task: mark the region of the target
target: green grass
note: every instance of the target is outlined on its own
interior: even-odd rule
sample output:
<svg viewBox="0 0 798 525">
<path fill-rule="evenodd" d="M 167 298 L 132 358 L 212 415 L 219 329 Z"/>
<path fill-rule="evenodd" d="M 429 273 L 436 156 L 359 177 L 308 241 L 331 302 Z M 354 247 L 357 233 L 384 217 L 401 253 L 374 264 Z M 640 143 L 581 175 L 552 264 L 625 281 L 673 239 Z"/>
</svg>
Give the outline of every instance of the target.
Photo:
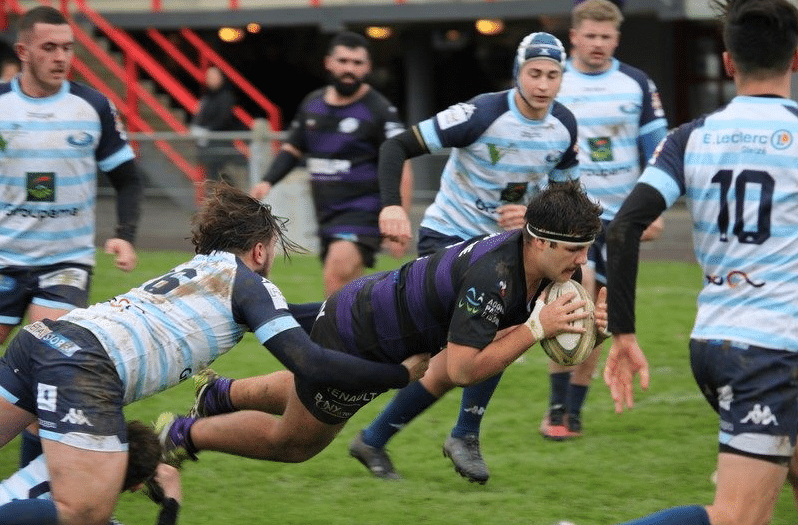
<svg viewBox="0 0 798 525">
<path fill-rule="evenodd" d="M 215 453 L 203 453 L 199 462 L 186 465 L 184 472 L 185 500 L 179 523 L 190 525 L 217 524 L 343 525 L 382 524 L 551 524 L 566 519 L 580 525 L 611 524 L 677 505 L 711 503 L 714 491 L 709 478 L 716 465 L 717 417 L 698 393 L 689 369 L 687 344 L 695 312 L 695 295 L 702 278 L 696 265 L 670 262 L 643 262 L 639 281 L 638 332 L 651 368 L 651 389 L 637 392 L 635 409 L 616 416 L 607 389 L 597 377 L 582 416 L 586 434 L 581 440 L 557 443 L 542 440 L 537 431 L 549 394 L 545 359 L 538 346 L 506 371 L 484 421 L 482 448 L 492 474 L 487 486 L 469 484 L 454 473 L 448 460 L 442 457 L 441 446 L 456 417 L 460 390 L 451 392 L 397 436 L 388 447 L 404 481 L 386 482 L 370 477 L 358 462 L 348 457 L 346 446 L 355 433 L 369 422 L 393 395 L 390 391 L 360 411 L 326 450 L 304 464 L 284 464 L 254 461 Z M 112 268 L 106 256 L 100 254 L 92 294 L 96 302 L 162 273 L 191 255 L 187 253 L 142 253 L 138 270 L 126 275 Z M 321 299 L 320 263 L 313 257 L 295 257 L 290 264 L 278 259 L 271 277 L 291 302 Z M 277 362 L 249 334 L 241 344 L 214 364 L 214 368 L 235 378 L 279 369 Z M 190 382 L 127 407 L 127 417 L 152 422 L 162 410 L 185 411 L 191 403 Z M 124 494 L 115 515 L 126 525 L 152 525 L 158 509 L 140 494 Z M 773 525 L 795 525 L 798 517 L 790 492 L 785 488 L 775 513 Z M 18 451 L 14 442 L 0 451 L 0 478 L 14 471 Z M 381 257 L 381 269 L 397 264 L 391 257 Z"/>
</svg>

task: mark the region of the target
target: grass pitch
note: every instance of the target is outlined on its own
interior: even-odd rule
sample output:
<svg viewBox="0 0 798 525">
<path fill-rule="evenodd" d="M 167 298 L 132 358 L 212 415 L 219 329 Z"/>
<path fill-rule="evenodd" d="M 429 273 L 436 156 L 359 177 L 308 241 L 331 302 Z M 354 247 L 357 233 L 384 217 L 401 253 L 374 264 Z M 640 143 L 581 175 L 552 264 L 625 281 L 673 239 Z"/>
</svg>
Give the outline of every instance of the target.
<svg viewBox="0 0 798 525">
<path fill-rule="evenodd" d="M 698 392 L 689 369 L 687 344 L 695 312 L 695 297 L 702 281 L 697 265 L 672 262 L 642 262 L 638 292 L 638 332 L 651 369 L 651 389 L 636 392 L 636 408 L 621 415 L 614 414 L 609 392 L 597 376 L 583 412 L 584 438 L 560 443 L 542 440 L 537 429 L 547 405 L 548 383 L 545 357 L 539 346 L 533 347 L 524 358 L 507 369 L 483 422 L 482 449 L 492 475 L 486 486 L 470 484 L 457 475 L 440 449 L 457 416 L 460 390 L 448 394 L 389 443 L 389 450 L 403 481 L 389 482 L 372 478 L 360 464 L 346 454 L 349 441 L 394 395 L 390 391 L 362 409 L 324 452 L 302 464 L 269 463 L 206 452 L 184 468 L 184 505 L 178 522 L 187 525 L 243 525 L 272 523 L 282 525 L 533 524 L 550 525 L 565 519 L 580 525 L 614 524 L 676 505 L 711 503 L 714 490 L 709 478 L 715 467 L 717 443 L 717 417 Z M 101 301 L 162 273 L 191 256 L 181 252 L 141 252 L 139 269 L 128 275 L 114 269 L 108 257 L 99 253 L 91 300 Z M 321 300 L 321 269 L 317 258 L 309 256 L 277 261 L 271 277 L 291 302 Z M 215 369 L 236 378 L 279 370 L 280 365 L 249 333 L 242 343 L 214 364 Z M 127 417 L 152 422 L 162 410 L 186 411 L 192 402 L 191 381 L 127 407 Z M 158 509 L 140 494 L 123 494 L 115 516 L 126 525 L 153 525 Z M 796 525 L 798 516 L 790 491 L 785 487 L 775 512 L 773 525 Z M 16 467 L 18 446 L 13 442 L 0 451 L 0 477 L 7 477 Z M 398 262 L 384 255 L 379 261 L 379 268 L 395 267 Z"/>
</svg>

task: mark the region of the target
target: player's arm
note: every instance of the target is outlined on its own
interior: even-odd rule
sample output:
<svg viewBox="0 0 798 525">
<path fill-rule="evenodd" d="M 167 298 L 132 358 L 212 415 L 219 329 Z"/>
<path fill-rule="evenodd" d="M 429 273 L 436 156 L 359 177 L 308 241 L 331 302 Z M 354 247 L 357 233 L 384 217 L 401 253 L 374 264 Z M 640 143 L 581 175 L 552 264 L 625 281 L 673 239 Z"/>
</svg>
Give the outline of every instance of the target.
<svg viewBox="0 0 798 525">
<path fill-rule="evenodd" d="M 321 382 L 341 389 L 358 390 L 401 388 L 419 377 L 412 377 L 409 368 L 401 364 L 385 363 L 370 360 L 322 347 L 311 340 L 305 331 L 298 327 L 280 332 L 264 342 L 264 346 L 289 370 L 295 374 L 313 381 Z"/>
<path fill-rule="evenodd" d="M 134 245 L 141 213 L 142 185 L 140 174 L 133 160 L 129 160 L 107 172 L 107 176 L 116 193 L 116 202 L 117 224 L 115 231 L 115 237 Z"/>
<path fill-rule="evenodd" d="M 405 176 L 408 160 L 429 152 L 415 125 L 414 127 L 384 141 L 380 147 L 378 165 L 378 177 L 382 206 L 379 218 L 380 232 L 385 236 L 397 242 L 406 242 L 411 238 L 410 223 L 406 209 L 402 205 L 408 202 L 408 190 L 412 191 L 412 186 L 408 187 L 407 183 L 413 181 Z"/>
<path fill-rule="evenodd" d="M 250 195 L 256 199 L 261 200 L 269 194 L 272 186 L 280 181 L 294 169 L 302 156 L 302 152 L 294 145 L 287 143 L 283 143 L 278 153 L 260 182 L 251 189 Z"/>
<path fill-rule="evenodd" d="M 105 241 L 104 251 L 115 256 L 115 266 L 124 271 L 131 271 L 137 266 L 137 256 L 134 245 L 141 212 L 142 184 L 139 172 L 133 160 L 129 160 L 106 172 L 109 180 L 116 191 L 116 201 L 117 223 L 114 237 Z"/>
<path fill-rule="evenodd" d="M 291 314 L 288 305 L 279 289 L 272 283 L 240 264 L 235 280 L 232 301 L 233 318 L 238 322 L 250 327 L 256 337 L 288 370 L 297 375 L 344 389 L 380 389 L 399 388 L 407 385 L 409 381 L 418 379 L 409 372 L 416 362 L 399 364 L 372 361 L 323 347 L 314 342 Z"/>
<path fill-rule="evenodd" d="M 157 525 L 175 525 L 182 502 L 182 489 L 180 475 L 179 471 L 171 465 L 160 463 L 156 470 L 154 480 L 159 486 L 163 496 L 161 507 L 158 518 Z"/>
<path fill-rule="evenodd" d="M 574 326 L 573 321 L 590 316 L 588 311 L 578 312 L 584 305 L 584 301 L 575 301 L 573 294 L 566 294 L 545 305 L 540 298 L 527 321 L 506 332 L 499 337 L 497 332 L 490 343 L 481 349 L 453 342 L 451 338 L 447 345 L 447 372 L 452 382 L 459 386 L 468 386 L 482 381 L 502 371 L 536 343 L 542 339 L 568 332 L 573 333 L 583 332 L 585 328 Z"/>
<path fill-rule="evenodd" d="M 315 320 L 321 309 L 323 302 L 315 302 L 313 303 L 289 303 L 288 308 L 294 318 L 299 324 L 302 329 L 308 334 L 310 334 Z"/>
<path fill-rule="evenodd" d="M 638 183 L 627 198 L 607 231 L 607 277 L 609 330 L 614 336 L 604 369 L 604 379 L 610 390 L 617 412 L 622 412 L 625 406 L 633 407 L 633 376 L 639 373 L 641 386 L 647 389 L 649 380 L 648 364 L 635 336 L 635 289 L 638 267 L 639 245 L 642 231 L 666 209 L 666 201 L 658 191 L 648 184 Z"/>
</svg>

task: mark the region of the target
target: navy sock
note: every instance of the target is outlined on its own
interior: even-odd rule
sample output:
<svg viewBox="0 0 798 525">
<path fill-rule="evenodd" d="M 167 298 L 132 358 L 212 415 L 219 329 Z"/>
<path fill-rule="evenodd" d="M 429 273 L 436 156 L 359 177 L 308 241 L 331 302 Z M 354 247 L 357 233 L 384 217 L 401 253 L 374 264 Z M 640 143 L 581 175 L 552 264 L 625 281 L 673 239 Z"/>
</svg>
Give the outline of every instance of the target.
<svg viewBox="0 0 798 525">
<path fill-rule="evenodd" d="M 29 430 L 25 429 L 22 434 L 22 438 L 20 448 L 19 467 L 23 468 L 34 459 L 43 453 L 41 442 L 39 436 L 30 432 Z"/>
<path fill-rule="evenodd" d="M 490 400 L 501 378 L 502 373 L 498 374 L 479 383 L 464 388 L 461 400 L 461 404 L 457 423 L 451 432 L 452 436 L 461 438 L 468 434 L 479 434 L 481 422 Z"/>
<path fill-rule="evenodd" d="M 587 395 L 589 388 L 587 385 L 580 385 L 569 383 L 567 391 L 566 409 L 566 413 L 579 416 Z"/>
<path fill-rule="evenodd" d="M 0 523 L 7 525 L 58 525 L 58 519 L 56 507 L 53 501 L 45 499 L 29 499 L 27 500 L 14 500 L 4 505 L 0 506 Z"/>
<path fill-rule="evenodd" d="M 564 408 L 567 401 L 568 389 L 570 382 L 570 377 L 571 373 L 566 371 L 567 372 L 550 373 L 550 389 L 549 408 Z"/>
<path fill-rule="evenodd" d="M 363 442 L 371 447 L 384 448 L 388 441 L 409 422 L 439 399 L 423 388 L 420 382 L 416 381 L 400 390 L 394 398 L 362 433 Z"/>
<path fill-rule="evenodd" d="M 707 513 L 704 507 L 696 505 L 670 508 L 632 521 L 627 522 L 622 525 L 710 525 L 710 521 Z"/>
</svg>

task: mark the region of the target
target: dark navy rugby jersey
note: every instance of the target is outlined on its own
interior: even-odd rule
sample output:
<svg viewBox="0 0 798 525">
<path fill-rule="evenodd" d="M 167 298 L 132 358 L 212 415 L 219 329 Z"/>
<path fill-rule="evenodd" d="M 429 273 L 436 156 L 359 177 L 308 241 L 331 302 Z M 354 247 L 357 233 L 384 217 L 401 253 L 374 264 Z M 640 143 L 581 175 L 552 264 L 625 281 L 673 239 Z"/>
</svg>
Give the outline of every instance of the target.
<svg viewBox="0 0 798 525">
<path fill-rule="evenodd" d="M 286 141 L 304 153 L 311 178 L 312 193 L 321 235 L 329 235 L 340 232 L 379 235 L 377 219 L 382 207 L 378 188 L 377 171 L 378 150 L 384 140 L 404 131 L 405 127 L 399 119 L 396 108 L 383 96 L 372 88 L 360 99 L 346 106 L 335 106 L 324 102 L 324 88 L 309 94 L 303 101 L 291 125 Z"/>
<path fill-rule="evenodd" d="M 325 304 L 322 315 L 334 316 L 336 328 L 345 352 L 381 361 L 400 362 L 412 354 L 428 352 L 435 355 L 449 342 L 482 349 L 493 340 L 498 330 L 524 322 L 529 315 L 522 255 L 523 240 L 520 230 L 471 239 L 410 262 L 398 269 L 369 275 L 352 282 L 333 295 Z"/>
</svg>

